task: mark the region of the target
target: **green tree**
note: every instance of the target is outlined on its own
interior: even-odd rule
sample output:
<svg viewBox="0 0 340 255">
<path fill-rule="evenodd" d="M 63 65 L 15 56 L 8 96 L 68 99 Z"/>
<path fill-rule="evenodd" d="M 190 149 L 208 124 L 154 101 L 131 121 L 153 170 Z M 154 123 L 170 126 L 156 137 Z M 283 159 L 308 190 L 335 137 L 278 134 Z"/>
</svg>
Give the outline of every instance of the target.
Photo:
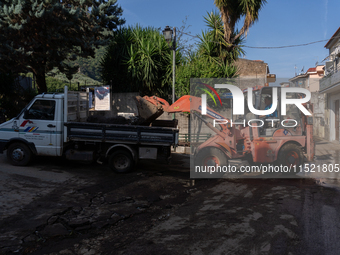
<svg viewBox="0 0 340 255">
<path fill-rule="evenodd" d="M 234 65 L 226 64 L 223 61 L 217 62 L 217 58 L 213 60 L 210 59 L 200 55 L 199 52 L 193 52 L 186 61 L 185 61 L 177 68 L 176 75 L 176 87 L 175 89 L 177 98 L 181 97 L 181 96 L 190 94 L 190 78 L 227 78 L 236 77 L 237 69 Z"/>
<path fill-rule="evenodd" d="M 203 30 L 201 36 L 198 36 L 200 40 L 197 46 L 196 50 L 192 51 L 177 69 L 176 76 L 176 96 L 179 97 L 185 95 L 190 94 L 190 78 L 231 78 L 236 76 L 237 70 L 233 63 L 239 56 L 244 54 L 241 44 L 244 38 L 240 37 L 235 41 L 235 47 L 229 49 L 224 39 L 224 33 L 223 24 L 220 16 L 218 13 L 210 12 L 204 18 L 206 24 L 208 28 L 207 32 Z"/>
<path fill-rule="evenodd" d="M 31 90 L 24 90 L 20 85 L 18 76 L 10 72 L 8 73 L 4 73 L 0 72 L 0 124 L 2 118 L 4 122 L 3 116 L 5 116 L 9 119 L 17 116 L 20 112 L 30 101 L 35 95 L 35 91 Z"/>
<path fill-rule="evenodd" d="M 106 46 L 99 47 L 101 48 L 96 49 L 94 58 L 86 58 L 78 57 L 76 61 L 74 61 L 78 66 L 79 64 L 79 72 L 97 81 L 101 81 L 101 61 L 104 56 L 105 52 Z"/>
<path fill-rule="evenodd" d="M 75 60 L 77 56 L 84 57 L 94 56 L 95 48 L 107 44 L 112 31 L 125 22 L 120 16 L 122 15 L 122 10 L 117 4 L 117 0 L 2 0 L 0 4 L 0 67 L 7 66 L 13 72 L 33 72 L 35 75 L 39 93 L 47 91 L 45 76 L 46 73 L 56 67 L 70 78 L 78 70 L 78 66 L 71 64 L 70 60 Z M 1 70 L 7 74 L 8 70 L 5 68 Z"/>
<path fill-rule="evenodd" d="M 267 1 L 265 0 L 214 0 L 215 4 L 220 11 L 221 17 L 223 23 L 224 29 L 224 39 L 227 45 L 232 48 L 232 46 L 238 38 L 247 33 L 252 24 L 257 21 L 259 17 L 259 13 L 261 9 Z M 236 29 L 236 24 L 242 19 L 244 19 L 242 28 L 238 32 Z"/>
<path fill-rule="evenodd" d="M 172 53 L 163 36 L 159 30 L 150 27 L 146 28 L 136 27 L 123 28 L 116 31 L 112 42 L 108 48 L 102 63 L 103 81 L 107 83 L 113 83 L 113 92 L 129 92 L 134 91 L 139 92 L 143 95 L 157 95 L 168 100 L 171 93 L 172 69 Z M 180 51 L 177 51 L 176 56 L 177 65 L 179 64 L 181 56 Z"/>
</svg>

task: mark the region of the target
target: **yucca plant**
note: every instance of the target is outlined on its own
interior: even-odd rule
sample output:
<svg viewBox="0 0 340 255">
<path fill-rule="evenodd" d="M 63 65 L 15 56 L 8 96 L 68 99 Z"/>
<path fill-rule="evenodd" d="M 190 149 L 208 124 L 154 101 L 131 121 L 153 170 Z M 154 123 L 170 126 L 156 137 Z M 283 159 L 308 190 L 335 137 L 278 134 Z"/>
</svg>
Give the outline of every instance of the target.
<svg viewBox="0 0 340 255">
<path fill-rule="evenodd" d="M 156 95 L 168 99 L 171 93 L 172 75 L 172 53 L 163 36 L 160 31 L 151 27 L 143 28 L 138 25 L 134 27 L 122 28 L 115 33 L 114 38 L 106 53 L 102 62 L 103 74 L 103 80 L 108 82 L 112 80 L 113 86 L 113 91 L 118 92 L 127 92 L 136 91 L 143 95 Z M 180 61 L 180 52 L 177 52 L 176 63 L 178 65 Z"/>
</svg>

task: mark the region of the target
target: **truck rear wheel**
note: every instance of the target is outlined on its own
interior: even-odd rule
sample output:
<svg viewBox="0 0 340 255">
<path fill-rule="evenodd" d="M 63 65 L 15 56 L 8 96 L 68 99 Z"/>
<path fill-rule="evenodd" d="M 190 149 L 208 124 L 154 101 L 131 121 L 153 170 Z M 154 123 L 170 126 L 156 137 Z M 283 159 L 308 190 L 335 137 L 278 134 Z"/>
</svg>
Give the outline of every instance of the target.
<svg viewBox="0 0 340 255">
<path fill-rule="evenodd" d="M 14 143 L 10 145 L 7 150 L 7 157 L 10 161 L 12 165 L 19 166 L 25 166 L 29 164 L 31 160 L 32 156 L 32 153 L 28 146 L 22 143 Z"/>
<path fill-rule="evenodd" d="M 202 171 L 198 173 L 198 174 L 207 178 L 221 178 L 226 173 L 222 171 L 217 171 L 217 166 L 220 166 L 219 170 L 220 168 L 221 170 L 223 166 L 228 166 L 228 158 L 224 152 L 217 148 L 213 147 L 209 147 L 201 149 L 197 154 L 196 154 L 194 162 L 195 162 L 195 169 L 198 165 Z M 215 169 L 215 171 L 211 170 Z M 196 174 L 196 170 L 195 170 L 195 174 Z"/>
<path fill-rule="evenodd" d="M 112 153 L 109 157 L 109 165 L 111 169 L 118 173 L 126 173 L 132 171 L 132 170 L 134 166 L 134 161 L 132 156 L 131 153 L 125 150 L 116 150 L 116 151 Z"/>
</svg>

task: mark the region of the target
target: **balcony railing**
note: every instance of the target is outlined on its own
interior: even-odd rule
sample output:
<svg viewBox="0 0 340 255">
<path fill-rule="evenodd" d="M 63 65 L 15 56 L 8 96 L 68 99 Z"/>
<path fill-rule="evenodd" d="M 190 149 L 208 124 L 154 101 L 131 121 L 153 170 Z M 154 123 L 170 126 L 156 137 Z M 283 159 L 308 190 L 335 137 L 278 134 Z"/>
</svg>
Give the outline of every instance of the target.
<svg viewBox="0 0 340 255">
<path fill-rule="evenodd" d="M 321 91 L 335 85 L 339 85 L 340 85 L 340 75 L 340 70 L 337 70 L 326 76 L 321 79 L 320 80 L 320 91 Z M 340 86 L 339 86 L 339 90 L 340 88 Z"/>
</svg>

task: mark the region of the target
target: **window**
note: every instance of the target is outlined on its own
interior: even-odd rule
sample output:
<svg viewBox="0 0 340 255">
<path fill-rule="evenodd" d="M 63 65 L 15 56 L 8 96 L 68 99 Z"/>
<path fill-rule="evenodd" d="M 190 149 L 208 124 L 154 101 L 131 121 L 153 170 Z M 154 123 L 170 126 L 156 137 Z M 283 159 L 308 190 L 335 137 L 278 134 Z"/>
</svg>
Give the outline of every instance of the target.
<svg viewBox="0 0 340 255">
<path fill-rule="evenodd" d="M 26 111 L 24 117 L 26 119 L 31 119 L 50 120 L 54 120 L 55 112 L 55 101 L 53 100 L 36 100 L 29 110 Z"/>
</svg>

